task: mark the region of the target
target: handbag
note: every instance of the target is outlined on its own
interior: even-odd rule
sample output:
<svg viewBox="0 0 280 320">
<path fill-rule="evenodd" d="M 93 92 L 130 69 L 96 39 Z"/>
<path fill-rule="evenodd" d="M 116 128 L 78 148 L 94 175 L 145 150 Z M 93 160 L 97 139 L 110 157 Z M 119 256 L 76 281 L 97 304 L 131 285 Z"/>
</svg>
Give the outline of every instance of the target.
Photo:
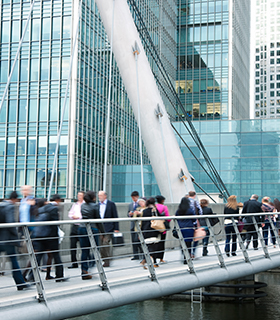
<svg viewBox="0 0 280 320">
<path fill-rule="evenodd" d="M 193 239 L 194 237 L 193 241 L 197 241 L 201 240 L 206 236 L 206 232 L 204 228 L 197 228 L 196 230 L 195 228 Z"/>
<path fill-rule="evenodd" d="M 176 228 L 175 225 L 172 231 L 172 234 L 174 238 L 179 239 L 179 236 Z"/>
<path fill-rule="evenodd" d="M 112 239 L 112 243 L 115 247 L 124 246 L 124 240 L 123 233 L 119 232 L 114 232 L 113 235 Z"/>
<path fill-rule="evenodd" d="M 210 225 L 213 227 L 214 226 L 219 223 L 219 219 L 216 217 L 212 218 L 209 218 Z"/>
<path fill-rule="evenodd" d="M 244 228 L 245 223 L 240 219 L 238 221 L 237 227 L 239 232 L 242 232 Z"/>
<path fill-rule="evenodd" d="M 151 220 L 151 228 L 156 230 L 160 232 L 164 232 L 166 229 L 164 224 L 164 220 Z"/>
</svg>

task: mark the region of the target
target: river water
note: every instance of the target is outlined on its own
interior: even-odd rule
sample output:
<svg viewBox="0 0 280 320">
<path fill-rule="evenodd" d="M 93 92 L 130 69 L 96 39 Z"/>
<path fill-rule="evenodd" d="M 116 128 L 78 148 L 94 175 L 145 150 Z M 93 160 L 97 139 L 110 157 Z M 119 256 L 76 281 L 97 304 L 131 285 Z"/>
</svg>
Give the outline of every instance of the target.
<svg viewBox="0 0 280 320">
<path fill-rule="evenodd" d="M 182 320 L 186 319 L 191 320 L 274 320 L 280 320 L 280 273 L 262 273 L 255 276 L 257 277 L 254 280 L 267 283 L 268 287 L 259 289 L 268 293 L 266 297 L 258 299 L 254 302 L 235 303 L 223 302 L 212 302 L 192 303 L 188 300 L 178 300 L 158 299 L 146 301 L 111 309 L 72 319 L 79 320 L 167 320 Z"/>
</svg>

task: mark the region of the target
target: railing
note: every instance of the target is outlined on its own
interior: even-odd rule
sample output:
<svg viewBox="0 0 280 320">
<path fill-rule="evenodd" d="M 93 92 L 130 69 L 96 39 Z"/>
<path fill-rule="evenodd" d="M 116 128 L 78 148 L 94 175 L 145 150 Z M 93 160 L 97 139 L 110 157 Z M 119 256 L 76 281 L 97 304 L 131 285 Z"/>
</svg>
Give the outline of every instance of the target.
<svg viewBox="0 0 280 320">
<path fill-rule="evenodd" d="M 86 227 L 86 234 L 77 236 L 89 238 L 90 246 L 81 249 L 90 249 L 92 258 L 86 261 L 93 264 L 95 263 L 97 268 L 90 268 L 88 275 L 93 276 L 93 280 L 88 282 L 100 286 L 101 290 L 110 290 L 110 285 L 117 282 L 122 283 L 137 281 L 138 277 L 142 276 L 144 272 L 148 273 L 150 281 L 157 281 L 167 272 L 174 273 L 174 268 L 184 269 L 190 274 L 195 274 L 201 270 L 210 268 L 214 265 L 219 268 L 224 268 L 238 261 L 250 264 L 255 259 L 261 255 L 268 260 L 274 255 L 279 255 L 280 241 L 276 224 L 273 213 L 233 215 L 229 217 L 222 215 L 153 217 L 145 218 L 132 218 L 106 219 L 106 222 L 118 221 L 125 240 L 123 247 L 114 246 L 113 250 L 119 252 L 111 257 L 111 268 L 104 268 L 103 263 L 107 260 L 101 258 L 100 249 L 108 246 L 97 245 L 97 237 L 102 235 L 93 233 L 90 223 L 103 223 L 105 220 L 93 220 L 38 222 L 28 223 L 0 224 L 0 229 L 19 227 L 22 232 L 21 244 L 26 244 L 20 248 L 26 248 L 25 252 L 8 255 L 2 251 L 0 257 L 0 261 L 7 260 L 12 256 L 17 258 L 21 266 L 17 271 L 24 273 L 26 278 L 30 278 L 30 283 L 35 284 L 38 301 L 46 302 L 48 296 L 54 294 L 49 285 L 54 281 L 43 280 L 41 268 L 49 267 L 48 265 L 38 266 L 37 259 L 39 254 L 60 252 L 64 267 L 70 266 L 70 245 L 64 245 L 72 238 L 66 233 L 63 240 L 64 244 L 60 250 L 37 252 L 34 248 L 35 241 L 47 240 L 44 238 L 33 238 L 28 228 L 46 225 L 59 225 L 62 230 L 68 225 L 83 223 Z M 151 247 L 145 241 L 144 235 L 141 229 L 141 223 L 150 219 L 157 220 L 169 219 L 171 228 L 167 232 L 167 237 L 165 241 L 165 257 L 167 257 L 166 267 L 157 264 L 150 256 L 159 254 L 161 250 L 151 252 Z M 191 220 L 189 219 L 205 220 L 209 234 L 209 240 L 206 256 L 202 257 L 200 245 L 196 248 L 196 244 L 188 245 L 183 236 L 185 230 L 193 228 L 179 228 L 180 220 Z M 7 296 L 9 291 L 12 296 L 14 286 L 11 277 L 5 277 L 5 281 L 0 276 L 0 302 L 2 297 Z M 238 256 L 229 257 L 230 250 L 225 251 L 225 244 L 229 239 L 229 230 L 225 234 L 223 222 L 224 219 L 230 219 L 231 247 L 237 246 L 231 253 L 238 252 Z M 139 241 L 132 243 L 130 239 L 130 230 L 122 231 L 122 222 L 134 221 L 137 234 Z M 67 271 L 67 275 L 70 280 L 68 284 L 81 282 L 81 269 L 72 269 Z M 131 245 L 138 243 L 141 250 L 138 254 L 140 259 L 145 259 L 146 272 L 143 268 L 144 260 L 131 261 Z M 248 244 L 249 237 L 254 237 L 255 241 L 254 246 L 260 243 L 260 250 L 256 253 Z M 241 233 L 241 224 L 236 221 L 241 217 L 251 221 L 244 223 Z M 214 226 L 210 225 L 212 217 L 219 218 L 219 223 Z M 266 218 L 262 232 L 260 226 L 259 217 Z M 174 227 L 180 237 L 176 240 L 171 234 Z M 10 268 L 3 267 L 0 274 L 9 274 Z M 268 242 L 268 228 L 271 233 L 272 246 Z M 10 246 L 16 246 L 18 241 L 9 241 Z M 197 258 L 201 256 L 200 260 L 191 256 L 195 249 Z M 7 243 L 1 242 L 1 250 L 4 250 Z M 168 270 L 169 266 L 173 266 L 173 271 Z M 59 268 L 59 263 L 51 265 Z M 83 287 L 88 288 L 84 281 Z M 77 263 L 83 263 L 79 258 Z M 245 228 L 249 231 L 244 232 Z"/>
</svg>

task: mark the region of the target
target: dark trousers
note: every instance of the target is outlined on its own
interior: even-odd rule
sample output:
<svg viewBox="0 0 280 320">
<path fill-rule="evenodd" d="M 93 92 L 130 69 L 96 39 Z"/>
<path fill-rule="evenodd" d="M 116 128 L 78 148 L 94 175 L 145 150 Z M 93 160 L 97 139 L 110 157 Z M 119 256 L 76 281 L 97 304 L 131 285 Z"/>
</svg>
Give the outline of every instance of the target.
<svg viewBox="0 0 280 320">
<path fill-rule="evenodd" d="M 70 236 L 70 240 L 71 258 L 71 262 L 73 263 L 77 263 L 77 245 L 79 241 L 79 236 L 78 232 L 79 226 L 77 225 L 72 225 Z"/>
<path fill-rule="evenodd" d="M 131 239 L 132 243 L 133 253 L 134 258 L 138 259 L 142 259 L 143 255 L 143 252 L 140 241 L 139 240 L 137 232 L 133 231 L 131 231 Z"/>
<path fill-rule="evenodd" d="M 188 241 L 185 241 L 186 246 L 187 246 L 190 257 L 192 254 L 192 242 Z M 181 248 L 184 259 L 184 264 L 187 264 L 187 261 L 185 256 L 184 253 L 183 248 L 182 250 Z"/>
<path fill-rule="evenodd" d="M 159 243 L 158 244 L 158 251 L 159 251 L 156 256 L 158 260 L 159 259 L 162 260 L 164 256 L 165 246 L 166 233 L 161 233 L 161 239 Z"/>
<path fill-rule="evenodd" d="M 247 245 L 251 244 L 250 243 L 252 237 L 253 239 L 253 246 L 254 248 L 258 248 L 258 234 L 255 228 L 255 225 L 253 224 L 248 224 L 246 227 L 247 232 L 246 235 Z"/>
<path fill-rule="evenodd" d="M 225 251 L 226 253 L 230 252 L 230 242 L 232 239 L 232 248 L 231 252 L 234 253 L 236 252 L 237 244 L 237 236 L 235 232 L 235 230 L 232 224 L 232 223 L 225 226 L 226 240 Z"/>
<path fill-rule="evenodd" d="M 82 274 L 83 272 L 84 271 L 88 271 L 89 267 L 89 265 L 90 263 L 93 267 L 95 262 L 91 263 L 88 261 L 94 259 L 94 257 L 90 252 L 91 245 L 90 242 L 86 228 L 87 227 L 79 227 L 78 231 L 80 238 L 79 237 L 80 245 L 82 250 L 81 259 L 81 264 Z M 98 229 L 94 228 L 91 228 L 93 234 L 97 234 L 98 233 Z M 98 236 L 95 235 L 94 237 L 97 247 L 99 242 Z"/>
<path fill-rule="evenodd" d="M 3 251 L 8 255 L 12 265 L 12 272 L 13 278 L 16 284 L 19 285 L 24 284 L 25 282 L 22 275 L 21 271 L 19 270 L 20 268 L 15 255 L 16 254 L 15 247 L 14 245 L 1 245 L 0 248 L 0 252 Z"/>
<path fill-rule="evenodd" d="M 55 272 L 56 278 L 63 278 L 63 267 L 62 263 L 58 249 L 59 249 L 59 244 L 58 239 L 46 239 L 42 240 L 36 240 L 36 248 L 38 251 L 36 254 L 36 259 L 39 266 L 43 256 L 46 251 L 51 251 L 54 261 L 55 265 Z"/>
<path fill-rule="evenodd" d="M 152 257 L 154 263 L 156 263 L 156 261 L 159 249 L 159 243 L 150 243 L 152 244 L 147 244 L 148 249 L 151 257 Z"/>
<path fill-rule="evenodd" d="M 268 237 L 269 231 L 270 229 L 271 239 L 274 246 L 276 243 L 275 235 L 273 229 L 271 227 L 269 220 L 265 220 L 265 226 L 263 228 L 263 235 L 266 247 L 268 244 Z M 275 226 L 275 223 L 274 224 Z"/>
</svg>

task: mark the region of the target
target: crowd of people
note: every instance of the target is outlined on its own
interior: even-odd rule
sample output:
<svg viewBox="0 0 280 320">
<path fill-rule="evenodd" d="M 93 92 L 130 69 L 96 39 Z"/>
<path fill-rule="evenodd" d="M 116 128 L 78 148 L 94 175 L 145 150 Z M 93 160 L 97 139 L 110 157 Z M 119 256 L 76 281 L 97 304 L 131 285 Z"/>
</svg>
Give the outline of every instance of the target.
<svg viewBox="0 0 280 320">
<path fill-rule="evenodd" d="M 119 218 L 115 203 L 107 199 L 107 192 L 100 190 L 97 195 L 94 191 L 78 192 L 77 200 L 71 207 L 68 214 L 69 219 L 76 221 L 71 225 L 70 239 L 71 265 L 67 268 L 72 269 L 78 268 L 80 263 L 82 281 L 92 279 L 89 269 L 95 265 L 95 258 L 90 249 L 93 245 L 100 249 L 95 252 L 101 256 L 104 268 L 110 267 L 112 255 L 112 236 L 119 232 L 119 222 L 104 221 L 111 218 Z M 30 235 L 38 265 L 43 261 L 46 273 L 46 280 L 54 280 L 59 283 L 69 280 L 64 275 L 64 270 L 60 255 L 59 247 L 62 232 L 58 225 L 46 225 L 41 226 L 22 228 L 0 228 L 0 251 L 5 252 L 12 264 L 12 274 L 18 290 L 23 290 L 29 288 L 28 281 L 34 282 L 34 276 L 31 266 L 31 262 L 27 261 L 22 273 L 17 260 L 17 247 L 23 246 L 25 242 L 20 239 L 26 239 L 26 231 Z M 145 270 L 151 261 L 155 268 L 167 262 L 164 258 L 166 236 L 170 227 L 170 223 L 168 207 L 164 204 L 165 198 L 161 195 L 147 199 L 141 198 L 137 191 L 133 191 L 131 195 L 132 201 L 128 207 L 128 215 L 131 219 L 131 240 L 133 252 L 132 260 L 139 260 Z M 224 209 L 225 218 L 224 225 L 226 238 L 224 251 L 227 256 L 236 256 L 237 244 L 236 224 L 241 233 L 246 249 L 248 249 L 252 238 L 254 251 L 258 249 L 258 231 L 256 227 L 262 227 L 264 242 L 268 246 L 269 234 L 274 247 L 276 240 L 271 221 L 275 226 L 278 218 L 277 214 L 280 210 L 280 203 L 276 198 L 272 204 L 269 197 L 264 197 L 260 203 L 257 195 L 252 195 L 250 199 L 243 204 L 237 202 L 236 196 L 232 195 L 228 199 Z M 179 229 L 186 246 L 189 257 L 184 254 L 184 263 L 187 264 L 187 258 L 195 259 L 198 242 L 202 238 L 202 256 L 208 256 L 208 245 L 210 236 L 209 225 L 213 226 L 220 220 L 215 217 L 207 199 L 198 200 L 195 191 L 191 191 L 182 198 L 175 216 L 186 216 L 213 215 L 212 219 L 198 218 L 178 219 L 177 238 Z M 23 223 L 37 221 L 60 221 L 59 206 L 61 199 L 58 194 L 53 195 L 50 201 L 46 199 L 35 199 L 32 195 L 32 188 L 24 185 L 21 189 L 22 197 L 19 206 L 19 222 Z M 10 223 L 15 222 L 15 205 L 18 200 L 18 193 L 13 191 L 8 199 L 0 203 L 0 223 Z M 85 224 L 87 219 L 103 219 L 104 223 L 95 223 Z M 164 219 L 146 220 L 136 219 L 144 217 L 160 217 Z M 77 248 L 78 242 L 81 248 L 81 259 L 77 259 Z M 51 268 L 52 260 L 54 260 L 55 268 L 55 278 L 51 274 Z M 237 215 L 242 214 L 257 213 L 242 219 Z M 94 237 L 89 238 L 89 227 Z M 199 230 L 203 230 L 203 235 L 198 236 Z M 257 215 L 264 211 L 267 215 Z"/>
</svg>

